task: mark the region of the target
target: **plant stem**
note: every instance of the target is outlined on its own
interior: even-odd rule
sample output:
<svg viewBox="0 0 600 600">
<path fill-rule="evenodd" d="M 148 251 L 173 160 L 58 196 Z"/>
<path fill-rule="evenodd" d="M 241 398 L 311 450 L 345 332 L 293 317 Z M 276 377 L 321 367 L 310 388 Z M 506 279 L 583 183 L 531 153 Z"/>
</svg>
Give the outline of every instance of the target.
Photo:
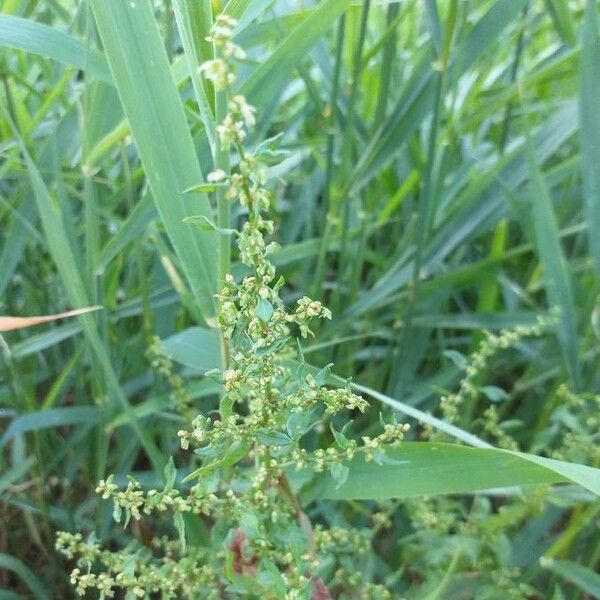
<svg viewBox="0 0 600 600">
<path fill-rule="evenodd" d="M 231 265 L 231 249 L 229 236 L 219 234 L 219 253 L 218 276 L 218 286 L 219 290 L 223 288 L 226 276 L 230 273 Z M 220 230 L 229 229 L 231 218 L 230 204 L 225 196 L 226 190 L 220 186 L 216 191 L 217 207 L 217 224 Z M 227 112 L 229 94 L 227 90 L 215 91 L 215 118 L 216 124 L 222 123 L 226 116 Z M 216 140 L 215 168 L 222 170 L 228 174 L 230 170 L 229 152 L 223 148 L 217 134 Z M 223 370 L 227 369 L 229 364 L 229 350 L 228 343 L 220 327 L 219 329 L 221 364 Z"/>
</svg>

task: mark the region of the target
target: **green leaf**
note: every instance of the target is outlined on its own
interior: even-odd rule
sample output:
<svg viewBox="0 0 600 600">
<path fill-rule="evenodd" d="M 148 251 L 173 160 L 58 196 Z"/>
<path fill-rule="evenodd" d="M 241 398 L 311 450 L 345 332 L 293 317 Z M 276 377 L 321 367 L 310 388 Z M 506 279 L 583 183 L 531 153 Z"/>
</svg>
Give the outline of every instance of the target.
<svg viewBox="0 0 600 600">
<path fill-rule="evenodd" d="M 278 431 L 271 429 L 262 429 L 256 432 L 256 436 L 260 443 L 269 446 L 287 446 L 291 445 L 292 441 L 290 437 L 286 433 Z"/>
<path fill-rule="evenodd" d="M 122 506 L 114 502 L 112 515 L 113 519 L 116 523 L 120 523 L 121 522 L 122 514 Z"/>
<path fill-rule="evenodd" d="M 581 139 L 583 188 L 588 226 L 588 241 L 591 253 L 598 273 L 600 273 L 600 220 L 600 123 L 598 117 L 598 107 L 600 100 L 600 36 L 598 30 L 597 6 L 595 0 L 587 0 L 584 20 L 581 56 L 581 86 L 579 110 L 580 134 Z"/>
<path fill-rule="evenodd" d="M 56 408 L 25 414 L 13 420 L 0 439 L 0 449 L 17 436 L 29 431 L 36 431 L 44 429 L 61 427 L 78 424 L 93 424 L 97 422 L 100 414 L 99 408 L 91 406 L 84 407 L 66 407 Z"/>
<path fill-rule="evenodd" d="M 220 350 L 218 334 L 215 330 L 197 327 L 192 327 L 161 341 L 162 350 L 167 357 L 183 365 L 204 371 L 221 368 L 220 359 Z"/>
<path fill-rule="evenodd" d="M 330 423 L 330 429 L 338 447 L 344 450 L 348 447 L 348 440 L 345 435 L 341 432 L 335 429 L 332 423 Z"/>
<path fill-rule="evenodd" d="M 586 593 L 597 599 L 600 599 L 600 575 L 585 567 L 572 561 L 549 559 L 542 558 L 540 562 L 542 567 L 551 571 L 572 583 Z"/>
<path fill-rule="evenodd" d="M 311 412 L 292 412 L 288 417 L 286 425 L 286 429 L 290 438 L 300 437 L 312 429 L 317 424 L 313 418 Z"/>
<path fill-rule="evenodd" d="M 172 455 L 168 461 L 166 465 L 164 470 L 165 482 L 165 489 L 171 489 L 174 484 L 176 479 L 177 473 L 173 459 Z"/>
<path fill-rule="evenodd" d="M 145 194 L 135 206 L 121 226 L 115 235 L 111 236 L 101 251 L 98 263 L 99 270 L 104 270 L 111 261 L 129 244 L 140 239 L 148 227 L 157 217 L 157 213 L 150 194 Z"/>
<path fill-rule="evenodd" d="M 220 187 L 227 185 L 226 183 L 202 183 L 193 186 L 183 191 L 184 194 L 193 193 L 205 193 L 214 192 Z"/>
<path fill-rule="evenodd" d="M 196 215 L 184 218 L 183 223 L 195 225 L 201 232 L 214 232 L 221 235 L 232 235 L 237 233 L 236 229 L 224 228 L 220 228 L 213 222 L 204 215 L 194 216 Z"/>
<path fill-rule="evenodd" d="M 459 494 L 495 488 L 541 484 L 560 483 L 570 481 L 582 485 L 600 496 L 600 470 L 581 465 L 552 460 L 526 454 L 494 449 L 471 448 L 449 444 L 421 442 L 405 442 L 400 447 L 386 449 L 386 456 L 403 464 L 366 462 L 363 456 L 359 454 L 348 465 L 350 471 L 346 482 L 338 488 L 328 475 L 320 475 L 329 479 L 322 497 L 334 499 L 380 499 L 414 497 L 422 495 Z"/>
<path fill-rule="evenodd" d="M 506 391 L 498 387 L 494 386 L 481 386 L 481 391 L 490 401 L 495 402 L 500 402 L 510 398 Z"/>
<path fill-rule="evenodd" d="M 436 429 L 445 433 L 472 446 L 480 448 L 491 448 L 490 444 L 474 435 L 456 426 L 446 422 L 418 409 L 365 386 L 354 383 L 350 383 L 350 387 L 354 390 L 367 395 L 423 423 L 427 423 Z M 338 378 L 337 383 L 342 385 L 342 380 Z"/>
<path fill-rule="evenodd" d="M 260 15 L 267 7 L 275 2 L 275 0 L 229 0 L 222 12 L 238 20 L 237 32 L 243 30 L 249 23 Z"/>
<path fill-rule="evenodd" d="M 330 376 L 331 372 L 331 367 L 333 367 L 333 363 L 330 363 L 324 367 L 317 372 L 314 376 L 316 386 L 320 387 L 325 385 Z"/>
<path fill-rule="evenodd" d="M 202 78 L 199 72 L 199 68 L 202 63 L 213 58 L 213 51 L 212 44 L 206 40 L 212 24 L 212 12 L 209 0 L 201 0 L 190 2 L 183 0 L 174 0 L 173 7 L 177 25 L 190 75 L 196 101 L 208 140 L 214 155 L 216 146 L 216 139 L 213 105 L 214 90 L 210 83 Z"/>
<path fill-rule="evenodd" d="M 486 13 L 474 26 L 467 37 L 459 55 L 454 64 L 456 68 L 455 76 L 468 70 L 477 60 L 481 60 L 489 49 L 501 39 L 504 31 L 508 26 L 516 21 L 530 0 L 497 0 Z"/>
<path fill-rule="evenodd" d="M 249 443 L 241 440 L 236 440 L 226 450 L 222 458 L 202 466 L 185 477 L 181 483 L 185 483 L 195 479 L 203 475 L 209 474 L 219 468 L 231 466 L 243 459 L 247 454 L 251 446 Z"/>
<path fill-rule="evenodd" d="M 57 267 L 71 303 L 75 307 L 90 306 L 89 298 L 81 277 L 78 262 L 66 231 L 60 207 L 53 201 L 48 190 L 23 141 L 10 117 L 6 115 L 20 147 L 34 194 L 50 252 Z M 131 425 L 139 438 L 155 468 L 160 471 L 164 463 L 162 456 L 151 439 L 140 426 L 119 383 L 110 361 L 109 355 L 98 332 L 94 317 L 90 314 L 84 314 L 78 317 L 89 344 L 97 360 L 106 380 L 107 387 L 118 401 L 126 414 Z"/>
<path fill-rule="evenodd" d="M 48 596 L 47 592 L 47 588 L 31 569 L 18 559 L 12 556 L 5 554 L 0 554 L 0 569 L 11 571 L 28 587 L 31 593 L 31 597 L 37 600 L 47 600 Z"/>
<path fill-rule="evenodd" d="M 350 470 L 347 466 L 340 463 L 336 463 L 331 466 L 329 470 L 334 484 L 336 489 L 340 488 L 347 480 L 350 474 Z"/>
<path fill-rule="evenodd" d="M 24 460 L 21 460 L 11 468 L 3 472 L 0 476 L 0 495 L 11 485 L 15 482 L 17 482 L 28 473 L 31 468 L 36 462 L 34 458 L 31 457 Z"/>
<path fill-rule="evenodd" d="M 309 51 L 343 12 L 349 4 L 349 0 L 324 0 L 311 15 L 293 30 L 266 61 L 262 62 L 241 86 L 240 93 L 246 96 L 251 103 L 263 108 L 272 106 L 277 100 L 291 76 L 294 69 L 306 56 Z"/>
<path fill-rule="evenodd" d="M 267 299 L 260 298 L 256 306 L 255 313 L 258 318 L 265 323 L 269 322 L 273 314 L 274 309 L 271 303 Z"/>
<path fill-rule="evenodd" d="M 178 534 L 180 545 L 181 550 L 181 554 L 184 555 L 186 551 L 185 523 L 181 512 L 174 512 L 174 524 Z"/>
<path fill-rule="evenodd" d="M 566 43 L 571 46 L 575 46 L 577 42 L 574 25 L 571 13 L 572 9 L 568 5 L 568 0 L 545 0 L 546 6 L 559 33 Z"/>
<path fill-rule="evenodd" d="M 531 140 L 528 140 L 528 155 L 531 178 L 530 186 L 533 208 L 533 219 L 539 256 L 542 267 L 549 307 L 558 307 L 561 311 L 557 331 L 565 363 L 575 390 L 581 390 L 581 367 L 579 361 L 579 348 L 577 332 L 577 315 L 568 265 L 563 252 L 550 196 L 542 175 L 538 167 Z"/>
<path fill-rule="evenodd" d="M 467 358 L 461 353 L 457 351 L 453 350 L 445 350 L 443 353 L 444 356 L 448 358 L 454 363 L 456 367 L 462 370 L 466 367 L 467 363 Z"/>
<path fill-rule="evenodd" d="M 65 33 L 43 24 L 28 19 L 0 14 L 0 46 L 13 48 L 41 55 L 81 70 L 86 70 L 90 75 L 113 85 L 113 80 L 104 56 L 97 50 Z"/>
<path fill-rule="evenodd" d="M 212 324 L 216 311 L 214 293 L 216 293 L 218 253 L 215 234 L 210 232 L 200 235 L 182 222 L 192 208 L 182 191 L 196 185 L 203 180 L 191 135 L 187 124 L 183 106 L 173 79 L 167 57 L 149 0 L 138 0 L 131 2 L 105 2 L 101 0 L 91 0 L 100 34 L 116 85 L 159 213 L 178 256 L 192 291 L 206 320 Z M 193 211 L 212 219 L 212 211 L 206 195 L 198 195 L 193 206 Z"/>
</svg>

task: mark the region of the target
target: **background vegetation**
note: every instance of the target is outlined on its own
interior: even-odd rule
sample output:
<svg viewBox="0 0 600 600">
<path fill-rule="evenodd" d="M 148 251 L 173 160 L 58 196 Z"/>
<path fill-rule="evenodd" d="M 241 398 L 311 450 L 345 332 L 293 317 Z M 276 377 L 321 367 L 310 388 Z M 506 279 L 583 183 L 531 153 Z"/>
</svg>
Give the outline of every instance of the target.
<svg viewBox="0 0 600 600">
<path fill-rule="evenodd" d="M 375 408 L 355 426 L 366 433 L 377 426 L 377 412 L 395 408 L 415 418 L 409 440 L 444 439 L 429 412 L 456 426 L 444 430 L 465 442 L 480 442 L 597 467 L 600 315 L 600 46 L 596 0 L 408 0 L 393 2 L 232 0 L 211 6 L 239 19 L 237 42 L 249 51 L 239 75 L 240 89 L 260 111 L 255 143 L 281 132 L 288 157 L 270 171 L 276 182 L 276 239 L 284 246 L 274 259 L 286 279 L 285 298 L 289 303 L 308 293 L 332 308 L 334 319 L 319 325 L 316 340 L 303 351 L 311 365 L 335 364 L 335 374 L 355 380 Z M 208 145 L 215 131 L 210 91 L 195 72 L 210 50 L 204 40 L 211 19 L 207 1 L 3 0 L 0 17 L 0 313 L 10 315 L 46 314 L 97 304 L 105 309 L 73 320 L 5 334 L 0 379 L 0 597 L 69 598 L 68 564 L 53 551 L 55 530 L 94 531 L 104 540 L 115 534 L 109 511 L 94 494 L 96 482 L 110 472 L 157 480 L 154 468 L 174 452 L 182 419 L 176 409 L 178 394 L 185 394 L 205 413 L 216 406 L 217 386 L 198 374 L 219 365 L 218 345 L 211 331 L 218 256 L 216 239 L 181 221 L 186 216 L 211 211 L 206 194 L 184 194 L 213 169 Z M 318 502 L 311 516 L 326 523 L 358 522 L 373 531 L 373 550 L 364 561 L 365 578 L 387 584 L 397 598 L 567 598 L 600 597 L 599 502 L 590 490 L 600 488 L 597 471 L 561 474 L 578 483 L 526 492 L 513 486 L 482 495 L 472 490 L 493 486 L 493 474 L 504 468 L 500 458 L 484 463 L 482 479 L 459 453 L 441 471 L 397 480 L 393 491 L 383 489 L 394 473 L 373 484 L 384 504 Z M 483 332 L 534 324 L 552 306 L 561 310 L 558 324 L 542 336 L 524 339 L 495 355 L 473 381 L 479 393 L 468 395 L 455 414 L 441 401 L 463 378 L 464 359 L 485 339 Z M 175 361 L 160 373 L 151 364 L 162 351 Z M 528 482 L 518 467 L 503 486 Z M 451 487 L 465 472 L 474 476 L 469 486 Z M 374 511 L 384 512 L 385 528 L 368 520 Z M 141 539 L 153 535 L 142 523 L 133 533 Z M 174 373 L 183 379 L 173 394 Z"/>
</svg>

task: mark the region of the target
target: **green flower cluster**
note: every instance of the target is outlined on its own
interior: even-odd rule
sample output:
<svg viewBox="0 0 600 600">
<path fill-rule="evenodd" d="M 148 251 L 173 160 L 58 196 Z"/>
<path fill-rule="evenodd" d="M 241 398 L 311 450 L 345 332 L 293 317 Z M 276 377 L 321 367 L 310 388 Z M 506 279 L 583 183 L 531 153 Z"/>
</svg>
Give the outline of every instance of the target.
<svg viewBox="0 0 600 600">
<path fill-rule="evenodd" d="M 465 362 L 461 366 L 465 373 L 465 377 L 461 380 L 459 389 L 456 393 L 440 396 L 440 406 L 444 419 L 449 422 L 455 422 L 458 418 L 460 409 L 466 402 L 476 400 L 482 391 L 479 382 L 493 357 L 503 350 L 516 347 L 521 340 L 528 337 L 539 337 L 550 327 L 557 322 L 557 313 L 552 310 L 548 316 L 539 316 L 535 325 L 525 325 L 503 330 L 497 335 L 485 331 L 485 338 L 474 353 L 470 355 L 468 360 L 461 358 Z M 489 413 L 490 421 L 489 429 L 495 431 L 493 410 Z"/>
</svg>

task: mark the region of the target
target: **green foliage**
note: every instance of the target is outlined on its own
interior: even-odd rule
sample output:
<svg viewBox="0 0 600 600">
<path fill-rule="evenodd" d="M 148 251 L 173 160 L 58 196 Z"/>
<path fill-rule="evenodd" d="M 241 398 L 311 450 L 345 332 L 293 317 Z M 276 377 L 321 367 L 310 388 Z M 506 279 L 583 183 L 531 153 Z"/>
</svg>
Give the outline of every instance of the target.
<svg viewBox="0 0 600 600">
<path fill-rule="evenodd" d="M 598 514 L 599 281 L 598 276 L 598 5 L 596 0 L 523 0 L 362 2 L 265 0 L 133 2 L 4 0 L 0 7 L 0 314 L 32 317 L 100 303 L 104 311 L 0 337 L 0 532 L 0 597 L 71 597 L 77 590 L 129 590 L 130 599 L 160 588 L 165 596 L 361 598 L 565 598 L 597 594 L 600 548 L 594 522 Z M 214 13 L 238 19 L 230 40 L 228 20 L 208 39 Z M 229 52 L 237 57 L 236 81 L 231 80 Z"/>
</svg>

